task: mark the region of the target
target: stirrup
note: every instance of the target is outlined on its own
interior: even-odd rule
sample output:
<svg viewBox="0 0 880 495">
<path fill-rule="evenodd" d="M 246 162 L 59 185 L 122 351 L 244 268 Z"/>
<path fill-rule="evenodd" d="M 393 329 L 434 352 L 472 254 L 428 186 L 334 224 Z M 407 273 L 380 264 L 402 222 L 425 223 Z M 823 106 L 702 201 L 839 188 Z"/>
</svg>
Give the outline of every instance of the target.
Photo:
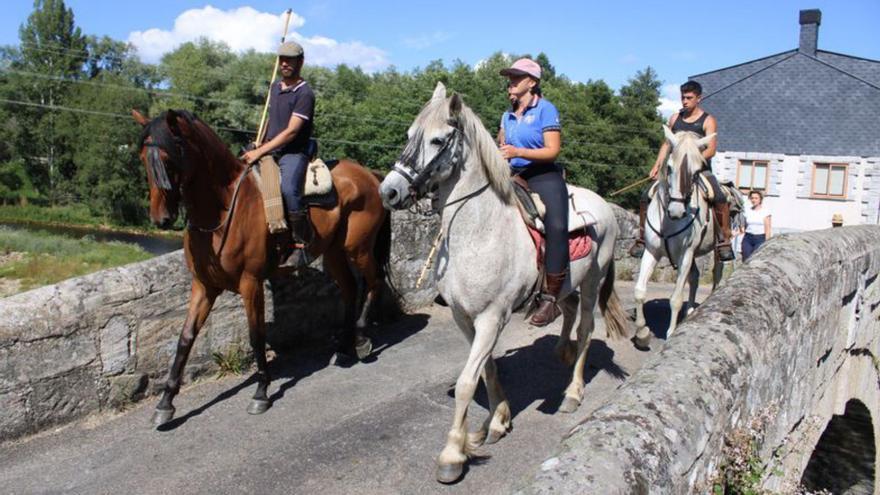
<svg viewBox="0 0 880 495">
<path fill-rule="evenodd" d="M 307 246 L 301 243 L 297 243 L 291 246 L 291 250 L 287 257 L 279 264 L 279 268 L 286 268 L 301 269 L 311 264 L 312 260 L 307 250 Z"/>
</svg>

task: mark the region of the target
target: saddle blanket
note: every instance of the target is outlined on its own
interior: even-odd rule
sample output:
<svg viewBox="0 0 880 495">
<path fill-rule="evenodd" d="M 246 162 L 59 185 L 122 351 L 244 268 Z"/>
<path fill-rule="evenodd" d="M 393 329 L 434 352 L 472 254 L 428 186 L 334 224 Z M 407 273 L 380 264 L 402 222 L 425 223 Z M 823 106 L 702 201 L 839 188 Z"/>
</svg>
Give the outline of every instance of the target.
<svg viewBox="0 0 880 495">
<path fill-rule="evenodd" d="M 258 167 L 254 174 L 258 186 L 262 193 L 268 228 L 271 233 L 285 232 L 288 227 L 286 223 L 285 212 L 281 193 L 280 174 L 280 168 L 271 155 L 266 155 L 260 159 Z M 304 180 L 303 201 L 310 205 L 325 206 L 335 204 L 336 200 L 330 169 L 321 158 L 316 158 L 308 164 Z"/>
<path fill-rule="evenodd" d="M 592 239 L 589 237 L 587 229 L 583 228 L 579 230 L 569 232 L 569 258 L 571 262 L 585 257 L 590 254 L 593 244 Z M 528 230 L 537 249 L 537 263 L 539 267 L 543 267 L 546 240 L 543 233 L 530 226 L 527 225 Z"/>
</svg>

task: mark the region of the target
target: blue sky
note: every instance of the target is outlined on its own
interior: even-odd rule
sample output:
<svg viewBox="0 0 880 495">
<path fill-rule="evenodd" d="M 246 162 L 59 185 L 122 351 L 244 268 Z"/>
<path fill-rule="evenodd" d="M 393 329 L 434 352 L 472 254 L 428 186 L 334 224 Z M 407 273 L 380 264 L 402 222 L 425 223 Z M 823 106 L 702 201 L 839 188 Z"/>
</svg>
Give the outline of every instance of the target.
<svg viewBox="0 0 880 495">
<path fill-rule="evenodd" d="M 306 45 L 308 62 L 330 65 L 341 62 L 362 63 L 368 71 L 392 65 L 404 70 L 425 65 L 433 59 L 456 60 L 472 64 L 499 50 L 509 53 L 546 52 L 559 72 L 575 80 L 603 79 L 616 89 L 639 69 L 649 65 L 656 69 L 672 97 L 672 88 L 688 76 L 746 61 L 797 47 L 799 9 L 821 8 L 823 17 L 819 35 L 819 48 L 879 60 L 880 46 L 876 30 L 880 16 L 880 0 L 829 1 L 819 0 L 801 1 L 791 0 L 719 2 L 615 2 L 575 1 L 560 2 L 482 1 L 372 1 L 338 0 L 270 1 L 214 1 L 209 3 L 177 0 L 124 1 L 67 0 L 84 32 L 139 42 L 154 59 L 164 49 L 198 33 L 227 40 L 236 47 L 271 46 L 278 38 L 282 24 L 275 16 L 292 6 L 296 15 L 291 30 Z M 27 0 L 5 2 L 0 28 L 0 44 L 17 44 L 19 27 L 31 11 L 34 3 Z"/>
</svg>

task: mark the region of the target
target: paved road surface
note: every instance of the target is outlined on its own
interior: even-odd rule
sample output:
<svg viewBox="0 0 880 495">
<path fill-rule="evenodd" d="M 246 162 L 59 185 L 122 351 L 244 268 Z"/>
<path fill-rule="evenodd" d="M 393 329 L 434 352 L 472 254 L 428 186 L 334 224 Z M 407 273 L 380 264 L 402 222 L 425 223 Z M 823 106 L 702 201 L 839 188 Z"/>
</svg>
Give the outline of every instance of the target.
<svg viewBox="0 0 880 495">
<path fill-rule="evenodd" d="M 562 436 L 639 368 L 650 353 L 635 350 L 629 341 L 605 342 L 605 329 L 600 321 L 589 349 L 585 399 L 578 413 L 556 413 L 570 373 L 556 358 L 553 350 L 560 324 L 544 329 L 530 328 L 517 314 L 505 331 L 495 352 L 504 387 L 514 412 L 513 431 L 498 443 L 479 450 L 483 457 L 471 463 L 462 482 L 448 487 L 434 482 L 434 460 L 444 445 L 454 406 L 452 390 L 468 349 L 446 308 L 432 307 L 373 333 L 378 353 L 374 361 L 347 368 L 332 366 L 329 352 L 311 351 L 279 356 L 272 364 L 274 406 L 261 417 L 245 414 L 254 385 L 239 377 L 205 380 L 185 388 L 176 400 L 178 417 L 162 432 L 148 426 L 155 397 L 122 414 L 95 416 L 73 425 L 0 447 L 0 493 L 193 493 L 412 494 L 509 493 L 529 480 L 542 460 L 552 454 Z M 648 316 L 656 335 L 667 323 L 669 285 L 654 285 L 649 295 Z M 486 416 L 486 397 L 481 391 L 469 412 L 469 426 L 474 429 Z M 631 308 L 632 283 L 621 282 L 617 287 L 626 307 Z M 651 353 L 664 342 L 656 339 Z"/>
</svg>

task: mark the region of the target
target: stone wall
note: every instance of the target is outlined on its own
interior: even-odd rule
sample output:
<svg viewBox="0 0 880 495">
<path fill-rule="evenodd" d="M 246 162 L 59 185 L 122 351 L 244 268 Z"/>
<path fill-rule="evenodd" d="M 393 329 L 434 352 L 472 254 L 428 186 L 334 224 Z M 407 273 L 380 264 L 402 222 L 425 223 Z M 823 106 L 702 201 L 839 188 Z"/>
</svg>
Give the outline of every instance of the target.
<svg viewBox="0 0 880 495">
<path fill-rule="evenodd" d="M 743 266 L 681 326 L 673 337 L 633 376 L 607 402 L 583 420 L 562 443 L 558 454 L 545 461 L 526 493 L 709 493 L 720 467 L 731 459 L 725 454 L 725 442 L 734 430 L 754 427 L 756 418 L 765 417 L 765 425 L 755 430 L 765 489 L 792 494 L 826 425 L 834 415 L 843 415 L 850 400 L 864 404 L 872 416 L 874 453 L 880 445 L 880 313 L 880 226 L 861 226 L 780 236 L 769 241 L 749 263 Z M 879 480 L 875 458 L 873 480 Z M 873 493 L 880 493 L 880 486 L 873 482 Z"/>
<path fill-rule="evenodd" d="M 63 423 L 95 411 L 121 406 L 160 390 L 176 348 L 176 341 L 185 319 L 191 278 L 183 263 L 182 250 L 139 263 L 103 271 L 0 299 L 0 440 L 31 433 L 51 425 Z M 338 289 L 323 272 L 319 260 L 312 267 L 288 279 L 266 281 L 266 315 L 269 344 L 276 348 L 325 341 L 340 328 L 343 311 Z M 399 296 L 384 307 L 386 315 L 395 305 L 407 312 L 429 304 L 435 295 L 430 277 L 418 291 L 414 286 L 436 232 L 437 218 L 396 211 L 392 219 L 391 283 Z M 224 353 L 237 346 L 249 351 L 245 312 L 237 294 L 221 294 L 195 344 L 186 369 L 186 380 L 216 370 L 212 354 Z"/>
</svg>

